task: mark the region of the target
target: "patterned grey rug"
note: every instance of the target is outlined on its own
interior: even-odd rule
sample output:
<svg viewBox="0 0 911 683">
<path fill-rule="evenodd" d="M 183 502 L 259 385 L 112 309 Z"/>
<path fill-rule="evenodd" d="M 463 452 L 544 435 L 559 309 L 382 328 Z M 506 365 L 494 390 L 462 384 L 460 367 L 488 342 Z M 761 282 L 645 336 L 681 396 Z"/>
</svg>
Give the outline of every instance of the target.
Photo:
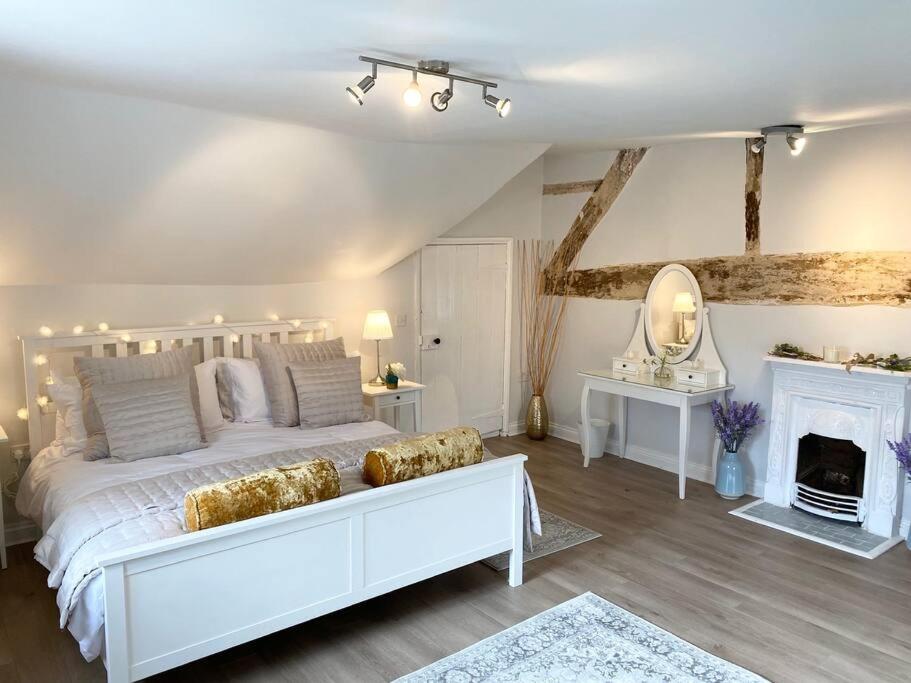
<svg viewBox="0 0 911 683">
<path fill-rule="evenodd" d="M 447 682 L 470 683 L 485 681 L 508 682 L 542 682 L 547 681 L 578 682 L 611 681 L 621 683 L 683 682 L 690 683 L 749 683 L 766 682 L 763 678 L 694 646 L 590 592 L 557 606 L 418 671 L 398 679 L 399 683 Z"/>
<path fill-rule="evenodd" d="M 533 551 L 524 553 L 524 563 L 600 537 L 601 534 L 574 523 L 553 513 L 543 510 L 539 510 L 542 528 L 542 537 L 534 537 Z M 484 563 L 499 571 L 508 568 L 509 560 L 509 553 L 505 552 L 485 559 Z"/>
</svg>

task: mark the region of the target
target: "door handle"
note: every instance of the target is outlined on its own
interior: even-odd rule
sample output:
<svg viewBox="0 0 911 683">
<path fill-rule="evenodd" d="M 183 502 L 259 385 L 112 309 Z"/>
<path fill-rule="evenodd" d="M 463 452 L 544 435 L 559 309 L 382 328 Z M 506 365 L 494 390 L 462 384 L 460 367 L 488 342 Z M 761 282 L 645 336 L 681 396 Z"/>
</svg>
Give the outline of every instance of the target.
<svg viewBox="0 0 911 683">
<path fill-rule="evenodd" d="M 426 341 L 422 341 L 420 348 L 422 350 L 434 350 L 440 347 L 441 343 L 441 337 L 434 337 Z M 423 339 L 427 339 L 425 336 Z"/>
</svg>

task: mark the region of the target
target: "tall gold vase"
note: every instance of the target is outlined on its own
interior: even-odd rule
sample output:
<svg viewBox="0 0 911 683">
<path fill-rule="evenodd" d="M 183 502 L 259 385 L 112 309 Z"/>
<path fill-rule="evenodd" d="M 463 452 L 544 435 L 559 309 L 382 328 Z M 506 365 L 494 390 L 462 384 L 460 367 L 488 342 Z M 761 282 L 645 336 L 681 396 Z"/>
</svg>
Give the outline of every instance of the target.
<svg viewBox="0 0 911 683">
<path fill-rule="evenodd" d="M 533 395 L 530 399 L 526 414 L 526 433 L 528 437 L 534 440 L 542 440 L 547 436 L 549 428 L 549 421 L 547 407 L 544 397 L 541 395 Z"/>
</svg>

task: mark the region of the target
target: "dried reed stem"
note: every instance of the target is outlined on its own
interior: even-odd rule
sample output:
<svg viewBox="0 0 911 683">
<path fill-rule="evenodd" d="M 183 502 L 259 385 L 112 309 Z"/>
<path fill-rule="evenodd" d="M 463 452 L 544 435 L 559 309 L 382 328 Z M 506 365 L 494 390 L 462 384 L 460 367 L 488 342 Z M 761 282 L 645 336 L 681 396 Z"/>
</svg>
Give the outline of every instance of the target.
<svg viewBox="0 0 911 683">
<path fill-rule="evenodd" d="M 545 288 L 545 270 L 554 255 L 554 243 L 537 240 L 519 242 L 520 281 L 523 330 L 526 366 L 533 395 L 544 395 L 558 352 L 568 299 L 548 292 L 558 291 L 556 287 Z"/>
</svg>

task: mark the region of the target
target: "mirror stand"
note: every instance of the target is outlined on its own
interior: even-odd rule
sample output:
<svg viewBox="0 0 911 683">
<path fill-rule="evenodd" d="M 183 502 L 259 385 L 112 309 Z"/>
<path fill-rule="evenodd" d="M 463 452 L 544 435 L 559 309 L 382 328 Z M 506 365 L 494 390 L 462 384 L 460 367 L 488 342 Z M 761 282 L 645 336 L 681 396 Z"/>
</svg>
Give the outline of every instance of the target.
<svg viewBox="0 0 911 683">
<path fill-rule="evenodd" d="M 718 352 L 714 341 L 709 318 L 709 307 L 702 307 L 702 331 L 697 353 L 691 359 L 680 362 L 682 367 L 699 367 L 719 371 L 718 383 L 722 385 L 727 384 L 727 372 Z M 646 305 L 643 301 L 640 306 L 635 329 L 624 354 L 625 358 L 640 362 L 652 354 L 649 348 L 645 328 Z"/>
</svg>

